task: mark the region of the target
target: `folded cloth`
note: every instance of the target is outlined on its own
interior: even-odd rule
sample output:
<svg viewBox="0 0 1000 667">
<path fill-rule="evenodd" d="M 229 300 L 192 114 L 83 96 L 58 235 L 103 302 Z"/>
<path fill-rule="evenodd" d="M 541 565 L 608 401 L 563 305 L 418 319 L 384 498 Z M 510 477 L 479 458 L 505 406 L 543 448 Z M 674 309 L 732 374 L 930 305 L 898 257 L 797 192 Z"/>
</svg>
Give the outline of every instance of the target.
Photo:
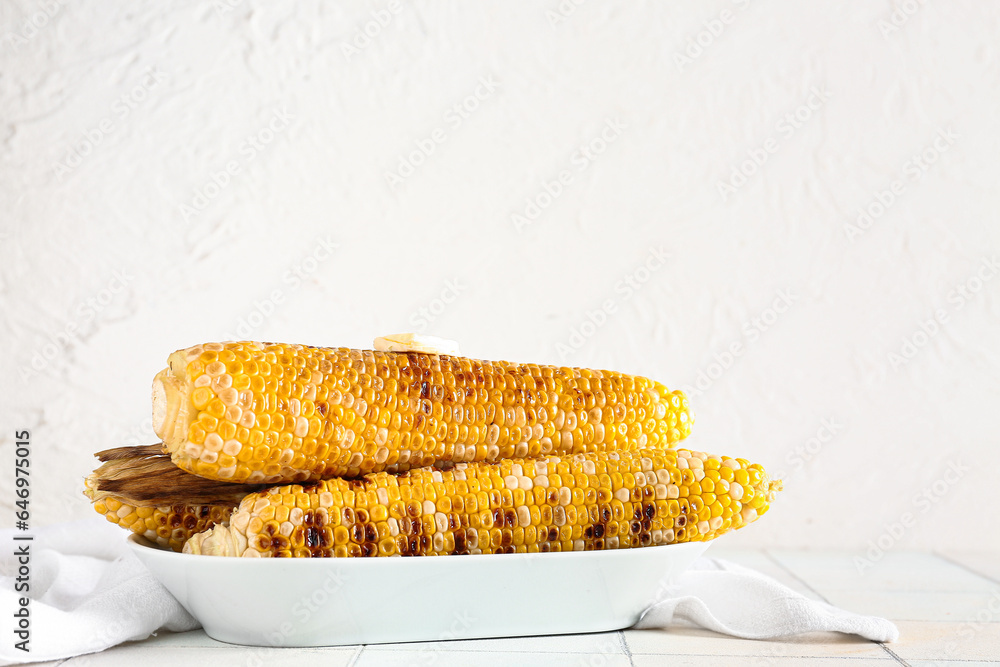
<svg viewBox="0 0 1000 667">
<path fill-rule="evenodd" d="M 639 629 L 668 627 L 674 620 L 682 620 L 719 633 L 747 639 L 767 639 L 803 633 L 831 631 L 857 635 L 875 642 L 891 642 L 898 639 L 899 633 L 895 625 L 884 618 L 855 614 L 819 601 L 812 600 L 766 576 L 755 571 L 724 560 L 704 557 L 694 563 L 679 579 L 677 584 L 664 590 L 659 600 L 648 608 L 633 628 Z"/>
<path fill-rule="evenodd" d="M 33 531 L 34 539 L 30 541 L 14 541 L 15 532 L 8 530 L 0 531 L 0 607 L 4 611 L 7 627 L 25 592 L 16 591 L 19 563 L 14 550 L 28 544 L 30 575 L 29 611 L 30 631 L 29 653 L 14 646 L 21 639 L 7 631 L 0 647 L 0 665 L 58 659 L 99 651 L 126 641 L 143 639 L 160 630 L 187 631 L 200 626 L 149 572 L 128 549 L 122 529 L 96 517 L 90 520 L 61 524 Z"/>
<path fill-rule="evenodd" d="M 160 630 L 187 631 L 199 625 L 129 551 L 121 529 L 97 518 L 40 529 L 30 542 L 13 541 L 13 531 L 0 531 L 0 608 L 15 611 L 24 593 L 16 591 L 19 562 L 9 545 L 30 544 L 30 653 L 16 649 L 10 635 L 0 646 L 0 665 L 59 659 L 99 651 L 126 641 L 141 640 Z M 834 631 L 853 634 L 875 641 L 894 641 L 899 631 L 888 620 L 854 614 L 806 597 L 752 570 L 719 559 L 701 558 L 674 585 L 662 591 L 634 628 L 663 628 L 684 620 L 720 633 L 746 638 L 765 639 L 807 632 Z"/>
</svg>

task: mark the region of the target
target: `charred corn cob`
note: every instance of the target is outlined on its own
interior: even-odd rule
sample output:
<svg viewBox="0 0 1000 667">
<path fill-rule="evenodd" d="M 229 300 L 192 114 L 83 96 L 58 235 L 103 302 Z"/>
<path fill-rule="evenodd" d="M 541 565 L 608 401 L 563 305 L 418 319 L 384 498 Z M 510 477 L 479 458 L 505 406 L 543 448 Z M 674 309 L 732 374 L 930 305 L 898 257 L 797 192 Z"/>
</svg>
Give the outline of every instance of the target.
<svg viewBox="0 0 1000 667">
<path fill-rule="evenodd" d="M 113 496 L 109 496 L 102 499 L 93 501 L 93 507 L 109 521 L 129 530 L 161 546 L 180 552 L 188 538 L 219 524 L 225 524 L 229 519 L 236 506 L 204 505 L 184 505 L 141 507 L 130 505 Z"/>
<path fill-rule="evenodd" d="M 84 494 L 90 499 L 95 510 L 112 522 L 164 547 L 180 552 L 187 539 L 193 535 L 226 522 L 244 496 L 260 487 L 211 482 L 182 471 L 172 464 L 158 446 L 126 447 L 102 451 L 95 455 L 104 463 L 86 479 Z"/>
<path fill-rule="evenodd" d="M 685 395 L 646 378 L 607 371 L 484 361 L 441 355 L 238 342 L 200 345 L 173 353 L 153 384 L 154 428 L 177 466 L 202 477 L 233 482 L 279 483 L 358 475 L 379 470 L 398 471 L 445 462 L 464 462 L 672 446 L 690 433 L 691 420 Z"/>
<path fill-rule="evenodd" d="M 771 482 L 761 466 L 747 461 L 683 450 L 638 450 L 460 464 L 446 470 L 423 468 L 399 475 L 372 473 L 359 480 L 331 479 L 307 486 L 288 485 L 248 495 L 228 523 L 191 537 L 183 549 L 185 553 L 252 557 L 403 556 L 478 553 L 499 553 L 613 549 L 706 540 L 751 522 L 766 512 L 781 482 Z"/>
</svg>

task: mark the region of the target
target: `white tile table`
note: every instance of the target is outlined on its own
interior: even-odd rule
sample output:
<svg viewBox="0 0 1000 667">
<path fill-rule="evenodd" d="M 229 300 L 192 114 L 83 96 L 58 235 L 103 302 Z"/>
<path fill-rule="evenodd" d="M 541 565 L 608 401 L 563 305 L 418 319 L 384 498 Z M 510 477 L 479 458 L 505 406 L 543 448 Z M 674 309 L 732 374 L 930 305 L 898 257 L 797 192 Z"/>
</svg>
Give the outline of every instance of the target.
<svg viewBox="0 0 1000 667">
<path fill-rule="evenodd" d="M 303 649 L 237 647 L 212 640 L 201 631 L 168 633 L 87 656 L 38 664 L 55 667 L 153 667 L 176 665 L 294 667 L 316 664 L 332 667 L 420 666 L 425 667 L 513 666 L 650 667 L 662 665 L 725 666 L 846 665 L 973 667 L 1000 664 L 1000 554 L 890 552 L 868 566 L 859 562 L 857 554 L 842 552 L 728 550 L 722 547 L 711 550 L 712 557 L 724 558 L 764 572 L 805 595 L 863 613 L 883 615 L 898 623 L 901 633 L 900 641 L 885 645 L 834 633 L 820 633 L 770 641 L 740 640 L 692 627 L 579 635 Z"/>
</svg>

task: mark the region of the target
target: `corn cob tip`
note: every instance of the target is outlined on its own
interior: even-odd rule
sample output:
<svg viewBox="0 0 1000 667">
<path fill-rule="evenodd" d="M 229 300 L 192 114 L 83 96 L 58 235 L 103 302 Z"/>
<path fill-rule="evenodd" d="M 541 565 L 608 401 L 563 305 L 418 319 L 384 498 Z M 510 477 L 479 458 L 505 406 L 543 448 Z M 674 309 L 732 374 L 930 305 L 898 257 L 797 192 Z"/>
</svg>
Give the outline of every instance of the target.
<svg viewBox="0 0 1000 667">
<path fill-rule="evenodd" d="M 245 551 L 245 540 L 236 532 L 221 524 L 217 524 L 211 529 L 191 536 L 184 544 L 182 552 L 186 554 L 218 556 L 237 556 Z"/>
<path fill-rule="evenodd" d="M 94 494 L 97 488 L 97 483 L 96 474 L 92 473 L 85 478 L 84 483 L 85 487 L 82 492 L 87 498 L 93 502 L 94 498 Z"/>
<path fill-rule="evenodd" d="M 195 415 L 191 414 L 190 384 L 187 380 L 187 375 L 182 352 L 174 352 L 168 359 L 168 368 L 163 369 L 155 376 L 152 387 L 152 421 L 153 429 L 168 451 L 174 451 L 185 437 L 188 428 Z"/>
</svg>

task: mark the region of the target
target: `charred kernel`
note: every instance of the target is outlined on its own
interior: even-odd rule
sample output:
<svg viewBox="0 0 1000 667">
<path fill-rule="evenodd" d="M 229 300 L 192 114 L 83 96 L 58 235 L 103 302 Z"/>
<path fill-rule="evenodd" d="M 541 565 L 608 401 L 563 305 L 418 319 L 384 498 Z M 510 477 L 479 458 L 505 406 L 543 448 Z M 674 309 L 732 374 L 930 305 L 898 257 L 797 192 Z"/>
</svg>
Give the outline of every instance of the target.
<svg viewBox="0 0 1000 667">
<path fill-rule="evenodd" d="M 186 505 L 143 507 L 134 507 L 127 501 L 109 497 L 93 502 L 94 509 L 104 515 L 108 521 L 115 523 L 161 546 L 180 552 L 185 542 L 193 535 L 212 528 L 217 524 L 227 522 L 239 499 L 235 497 L 232 505 Z M 93 497 L 92 478 L 87 480 L 87 487 L 84 494 Z"/>
</svg>

